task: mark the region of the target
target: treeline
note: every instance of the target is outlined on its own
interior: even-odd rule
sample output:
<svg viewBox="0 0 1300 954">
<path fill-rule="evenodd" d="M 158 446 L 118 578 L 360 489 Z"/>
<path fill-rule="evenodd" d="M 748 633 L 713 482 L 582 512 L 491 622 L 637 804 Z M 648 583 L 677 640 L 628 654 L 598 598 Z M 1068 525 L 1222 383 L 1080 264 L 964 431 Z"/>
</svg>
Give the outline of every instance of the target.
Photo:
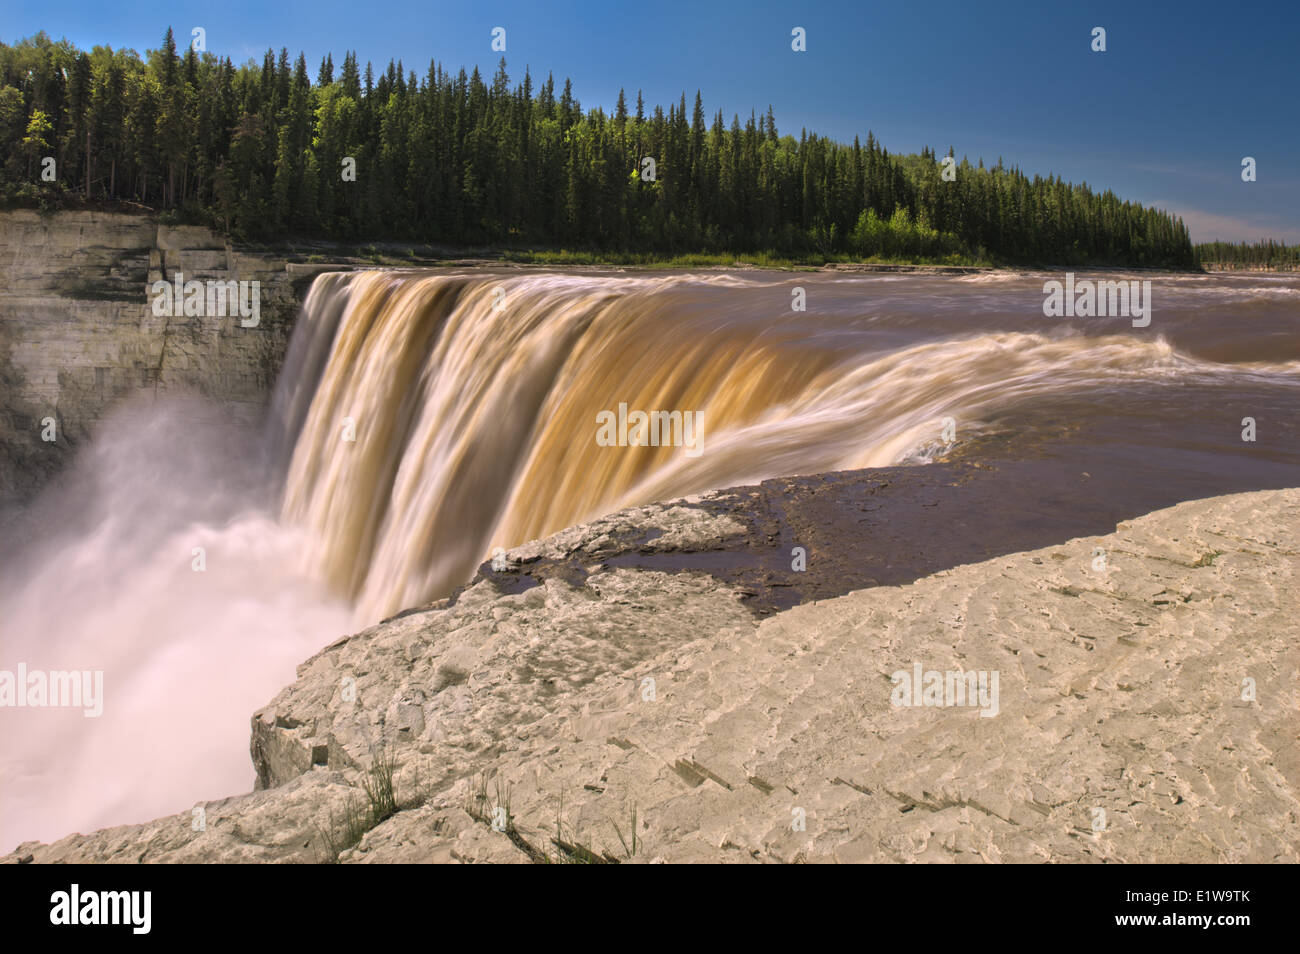
<svg viewBox="0 0 1300 954">
<path fill-rule="evenodd" d="M 1292 270 L 1300 269 L 1300 246 L 1271 240 L 1249 243 L 1243 242 L 1237 243 L 1215 242 L 1198 244 L 1195 248 L 1199 262 L 1245 268 Z"/>
<path fill-rule="evenodd" d="M 268 50 L 260 66 L 178 48 L 169 29 L 160 48 L 145 55 L 98 46 L 88 53 L 41 35 L 0 49 L 0 191 L 9 202 L 51 202 L 51 191 L 82 201 L 131 200 L 253 240 L 292 236 L 350 240 L 382 238 L 460 245 L 581 247 L 677 253 L 762 251 L 804 256 L 1194 267 L 1196 257 L 1180 218 L 1052 177 L 1028 177 L 1016 168 L 953 162 L 946 182 L 943 161 L 927 148 L 920 156 L 891 156 L 870 134 L 848 146 L 814 134 L 780 135 L 773 114 L 707 118 L 700 98 L 648 110 L 639 92 L 631 105 L 621 91 L 615 111 L 582 110 L 569 82 L 537 81 L 528 73 L 512 87 L 503 60 L 491 80 L 431 63 L 422 80 L 396 62 L 378 73 L 348 53 L 338 69 L 328 55 L 311 78 L 304 57 Z M 41 179 L 45 157 L 55 158 L 53 183 Z"/>
</svg>

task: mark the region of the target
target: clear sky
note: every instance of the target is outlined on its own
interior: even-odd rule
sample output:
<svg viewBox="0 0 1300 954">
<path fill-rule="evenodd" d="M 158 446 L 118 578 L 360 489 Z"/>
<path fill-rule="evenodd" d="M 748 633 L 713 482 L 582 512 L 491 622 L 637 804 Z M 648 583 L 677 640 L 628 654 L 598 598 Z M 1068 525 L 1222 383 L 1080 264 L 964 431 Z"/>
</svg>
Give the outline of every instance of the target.
<svg viewBox="0 0 1300 954">
<path fill-rule="evenodd" d="M 701 89 L 709 117 L 720 106 L 727 117 L 773 106 L 780 131 L 796 133 L 802 126 L 847 142 L 871 129 L 890 152 L 914 152 L 926 145 L 994 163 L 998 157 L 1031 173 L 1054 173 L 1176 212 L 1185 218 L 1196 241 L 1271 237 L 1300 242 L 1300 4 L 1293 0 L 1214 4 L 1205 0 L 1127 0 L 1123 2 L 893 0 L 826 3 L 645 0 L 618 3 L 365 0 L 195 2 L 191 0 L 65 1 L 0 0 L 0 39 L 10 43 L 41 30 L 86 48 L 99 44 L 154 49 L 170 24 L 183 46 L 194 26 L 205 28 L 208 50 L 242 62 L 273 47 L 305 52 L 313 79 L 324 52 L 332 51 L 337 68 L 349 48 L 380 70 L 393 57 L 422 77 L 431 58 L 453 69 L 478 65 L 489 77 L 500 55 L 491 50 L 491 29 L 506 28 L 506 61 L 513 83 L 528 65 L 536 78 L 570 76 L 582 106 L 612 108 L 620 86 L 664 106 Z M 807 52 L 791 51 L 791 30 L 798 25 L 807 31 Z M 1092 29 L 1106 28 L 1106 53 L 1091 51 Z M 1242 182 L 1241 161 L 1256 158 L 1257 181 Z"/>
</svg>

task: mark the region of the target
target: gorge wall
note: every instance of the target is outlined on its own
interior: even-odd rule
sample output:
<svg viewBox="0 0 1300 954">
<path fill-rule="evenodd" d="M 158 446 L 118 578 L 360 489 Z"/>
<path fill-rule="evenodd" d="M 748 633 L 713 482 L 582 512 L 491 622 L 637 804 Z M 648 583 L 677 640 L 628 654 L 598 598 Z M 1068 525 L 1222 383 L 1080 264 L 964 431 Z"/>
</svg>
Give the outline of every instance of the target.
<svg viewBox="0 0 1300 954">
<path fill-rule="evenodd" d="M 23 210 L 0 213 L 0 255 L 4 278 L 0 285 L 0 508 L 28 499 L 67 463 L 111 406 L 132 392 L 190 392 L 224 403 L 239 422 L 258 423 L 283 357 L 296 308 L 293 278 L 281 257 L 233 247 L 226 238 L 202 227 L 162 225 L 154 216 L 90 211 L 62 212 L 50 215 Z M 159 279 L 171 280 L 178 271 L 188 280 L 260 281 L 260 318 L 256 327 L 241 327 L 238 317 L 154 316 L 148 286 Z M 56 419 L 56 441 L 42 440 L 43 418 Z"/>
</svg>

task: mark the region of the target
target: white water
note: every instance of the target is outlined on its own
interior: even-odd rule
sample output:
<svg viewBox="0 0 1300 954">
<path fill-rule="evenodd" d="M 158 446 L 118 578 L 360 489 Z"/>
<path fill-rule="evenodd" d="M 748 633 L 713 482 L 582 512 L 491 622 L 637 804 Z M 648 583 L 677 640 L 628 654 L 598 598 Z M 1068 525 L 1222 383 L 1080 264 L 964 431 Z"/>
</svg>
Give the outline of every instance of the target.
<svg viewBox="0 0 1300 954">
<path fill-rule="evenodd" d="M 79 709 L 4 709 L 0 753 L 0 853 L 32 838 L 47 841 L 70 834 L 182 812 L 186 826 L 197 798 L 218 799 L 252 788 L 253 772 L 247 747 L 250 714 L 294 678 L 294 667 L 337 636 L 350 631 L 348 607 L 291 570 L 302 539 L 269 515 L 255 469 L 236 462 L 256 457 L 256 434 L 234 432 L 217 410 L 194 399 L 156 403 L 146 398 L 123 407 L 104 423 L 62 490 L 45 494 L 33 518 L 42 540 L 20 552 L 6 552 L 0 591 L 0 667 L 13 672 L 21 661 L 31 670 L 104 670 L 103 715 L 87 719 Z M 206 550 L 206 572 L 192 570 L 194 547 Z"/>
<path fill-rule="evenodd" d="M 1039 299 L 1006 297 L 992 303 L 1020 315 L 1009 324 L 937 278 L 886 306 L 876 278 L 825 280 L 844 296 L 841 310 L 792 316 L 787 285 L 721 276 L 623 279 L 543 275 L 500 277 L 372 273 L 321 276 L 313 287 L 283 372 L 269 434 L 279 468 L 268 485 L 258 436 L 232 428 L 221 411 L 197 400 L 138 398 L 101 423 L 60 488 L 47 492 L 25 518 L 39 542 L 0 554 L 0 669 L 104 670 L 104 715 L 93 720 L 75 711 L 9 709 L 0 714 L 0 853 L 19 843 L 179 813 L 184 826 L 196 801 L 250 789 L 249 716 L 293 680 L 295 667 L 338 636 L 461 584 L 490 552 L 625 506 L 773 477 L 930 459 L 946 415 L 960 421 L 960 442 L 1011 409 L 1084 394 L 1103 412 L 1118 382 L 1296 376 L 1298 363 L 1216 365 L 1181 353 L 1155 334 L 1085 337 L 1069 325 L 1039 324 Z M 595 445 L 595 414 L 622 401 L 634 407 L 701 411 L 705 421 L 702 457 L 690 459 L 674 448 L 610 448 Z M 493 307 L 497 286 L 510 290 L 508 311 Z M 339 440 L 344 418 L 356 423 L 356 442 Z M 206 571 L 193 571 L 194 547 L 206 550 Z"/>
</svg>

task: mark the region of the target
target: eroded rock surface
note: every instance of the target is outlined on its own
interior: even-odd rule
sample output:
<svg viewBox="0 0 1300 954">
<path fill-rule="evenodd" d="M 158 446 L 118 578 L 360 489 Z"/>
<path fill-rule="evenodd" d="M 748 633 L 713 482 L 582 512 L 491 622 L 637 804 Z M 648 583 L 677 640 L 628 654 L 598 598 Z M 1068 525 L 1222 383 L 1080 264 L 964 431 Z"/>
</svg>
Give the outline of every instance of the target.
<svg viewBox="0 0 1300 954">
<path fill-rule="evenodd" d="M 619 553 L 723 549 L 746 531 L 744 521 L 708 505 L 715 495 L 624 512 L 511 551 L 505 571 L 490 568 L 450 599 L 406 613 L 334 644 L 300 667 L 297 680 L 254 717 L 252 749 L 261 791 L 205 805 L 206 830 L 195 832 L 191 813 L 16 850 L 13 861 L 318 861 L 377 760 L 393 760 L 399 808 L 338 858 L 346 862 L 527 862 L 541 859 L 830 862 L 949 861 L 1295 862 L 1300 859 L 1300 580 L 1300 490 L 1281 489 L 1188 502 L 1121 524 L 1114 533 L 956 567 L 904 585 L 874 587 L 764 616 L 744 589 L 704 574 L 618 566 Z M 928 671 L 986 671 L 1000 676 L 996 716 L 970 706 L 896 707 L 892 674 L 918 665 Z M 635 811 L 638 851 L 628 853 Z"/>
</svg>

